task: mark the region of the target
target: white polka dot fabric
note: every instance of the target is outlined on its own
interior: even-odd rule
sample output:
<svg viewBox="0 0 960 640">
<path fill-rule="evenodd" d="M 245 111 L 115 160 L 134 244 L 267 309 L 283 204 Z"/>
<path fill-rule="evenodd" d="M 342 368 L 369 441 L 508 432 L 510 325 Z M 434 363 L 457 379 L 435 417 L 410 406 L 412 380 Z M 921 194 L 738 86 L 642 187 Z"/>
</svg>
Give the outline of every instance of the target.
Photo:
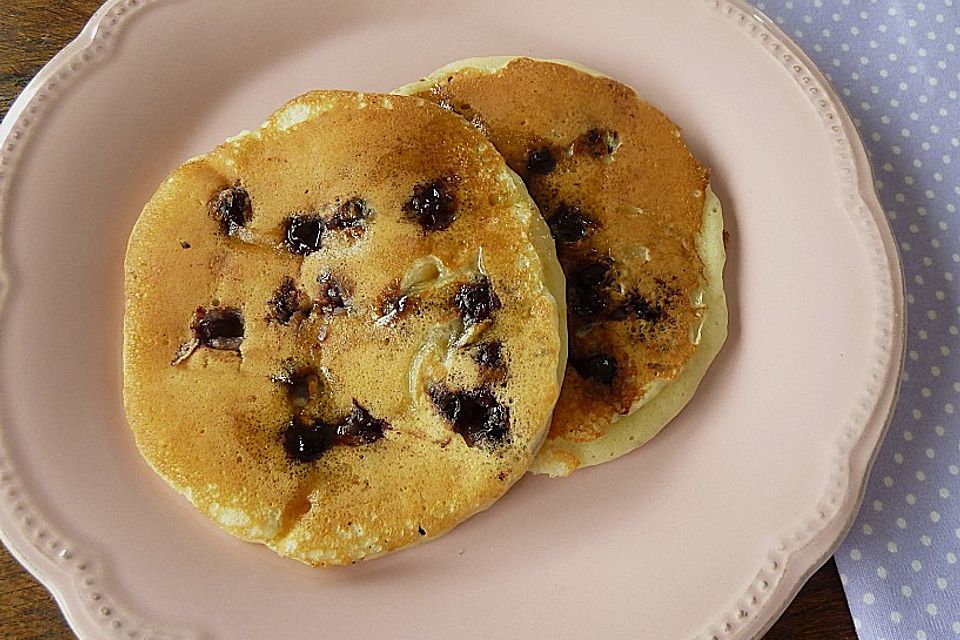
<svg viewBox="0 0 960 640">
<path fill-rule="evenodd" d="M 768 15 L 814 59 L 843 98 L 868 149 L 880 198 L 900 246 L 906 278 L 908 316 L 907 357 L 898 406 L 888 435 L 874 467 L 861 513 L 836 557 L 852 615 L 861 640 L 938 639 L 960 638 L 960 424 L 956 411 L 960 404 L 960 102 L 960 0 L 897 1 L 893 0 L 757 0 L 753 3 Z"/>
</svg>

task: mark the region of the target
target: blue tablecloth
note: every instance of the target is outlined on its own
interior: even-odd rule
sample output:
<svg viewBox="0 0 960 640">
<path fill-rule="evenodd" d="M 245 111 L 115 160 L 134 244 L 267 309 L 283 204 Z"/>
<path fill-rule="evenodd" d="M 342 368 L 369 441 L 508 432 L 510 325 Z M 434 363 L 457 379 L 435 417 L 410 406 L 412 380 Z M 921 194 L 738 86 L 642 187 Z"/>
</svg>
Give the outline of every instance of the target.
<svg viewBox="0 0 960 640">
<path fill-rule="evenodd" d="M 960 336 L 960 98 L 960 0 L 895 1 L 867 0 L 756 0 L 754 4 L 768 15 L 811 56 L 832 82 L 852 115 L 869 154 L 881 200 L 900 246 L 906 278 L 908 319 L 907 358 L 899 402 L 888 434 L 869 481 L 862 511 L 836 557 L 852 616 L 861 640 L 894 639 L 936 640 L 960 637 Z"/>
</svg>

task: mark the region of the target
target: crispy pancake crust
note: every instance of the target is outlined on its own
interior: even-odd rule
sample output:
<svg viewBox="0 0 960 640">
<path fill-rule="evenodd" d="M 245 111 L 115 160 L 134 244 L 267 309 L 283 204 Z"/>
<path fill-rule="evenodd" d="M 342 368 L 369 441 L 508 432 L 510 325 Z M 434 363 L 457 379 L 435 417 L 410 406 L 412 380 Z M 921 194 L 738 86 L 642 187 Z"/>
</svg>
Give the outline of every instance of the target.
<svg viewBox="0 0 960 640">
<path fill-rule="evenodd" d="M 253 132 L 245 133 L 175 170 L 146 205 L 130 237 L 125 265 L 124 394 L 127 416 L 142 455 L 163 478 L 228 532 L 309 564 L 342 564 L 376 556 L 436 537 L 496 500 L 527 470 L 544 438 L 559 391 L 566 355 L 562 279 L 548 231 L 527 192 L 486 139 L 454 115 L 418 98 L 319 90 L 292 100 Z"/>
<path fill-rule="evenodd" d="M 488 137 L 523 180 L 554 233 L 567 282 L 570 358 L 562 391 L 548 438 L 532 470 L 562 476 L 581 466 L 600 463 L 625 454 L 654 436 L 687 402 L 725 338 L 727 313 L 722 285 L 723 248 L 720 206 L 708 188 L 708 172 L 689 152 L 676 125 L 623 84 L 572 62 L 503 57 L 470 59 L 451 64 L 396 93 L 425 97 L 465 118 Z"/>
</svg>

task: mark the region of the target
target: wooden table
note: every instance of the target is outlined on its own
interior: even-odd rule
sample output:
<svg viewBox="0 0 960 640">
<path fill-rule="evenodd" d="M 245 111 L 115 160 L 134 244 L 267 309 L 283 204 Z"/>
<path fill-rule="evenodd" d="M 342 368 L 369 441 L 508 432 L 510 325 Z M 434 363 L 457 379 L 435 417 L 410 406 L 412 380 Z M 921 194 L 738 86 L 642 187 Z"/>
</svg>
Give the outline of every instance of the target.
<svg viewBox="0 0 960 640">
<path fill-rule="evenodd" d="M 100 0 L 4 0 L 0 12 L 0 118 L 5 114 L 13 100 L 27 83 L 51 57 L 79 32 L 87 20 L 100 4 Z M 73 638 L 59 610 L 48 593 L 0 546 L 0 637 L 9 640 L 28 640 Z M 811 639 L 852 640 L 856 638 L 834 561 L 830 560 L 827 565 L 814 575 L 781 619 L 766 636 L 764 640 L 806 640 Z"/>
</svg>

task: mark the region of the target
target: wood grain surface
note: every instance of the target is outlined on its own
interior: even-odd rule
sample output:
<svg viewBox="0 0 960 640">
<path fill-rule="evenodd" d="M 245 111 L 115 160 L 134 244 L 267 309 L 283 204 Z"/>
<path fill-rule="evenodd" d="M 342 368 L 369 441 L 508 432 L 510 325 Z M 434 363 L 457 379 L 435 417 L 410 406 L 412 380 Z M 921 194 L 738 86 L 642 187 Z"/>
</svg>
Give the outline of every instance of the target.
<svg viewBox="0 0 960 640">
<path fill-rule="evenodd" d="M 100 4 L 99 0 L 0 0 L 0 117 L 4 116 L 20 91 L 48 60 L 78 34 L 87 20 Z M 52 597 L 9 554 L 5 548 L 0 547 L 0 638 L 7 640 L 36 640 L 65 639 L 73 637 Z M 763 640 L 855 640 L 855 634 L 835 564 L 831 559 L 806 585 L 784 615 Z"/>
</svg>

